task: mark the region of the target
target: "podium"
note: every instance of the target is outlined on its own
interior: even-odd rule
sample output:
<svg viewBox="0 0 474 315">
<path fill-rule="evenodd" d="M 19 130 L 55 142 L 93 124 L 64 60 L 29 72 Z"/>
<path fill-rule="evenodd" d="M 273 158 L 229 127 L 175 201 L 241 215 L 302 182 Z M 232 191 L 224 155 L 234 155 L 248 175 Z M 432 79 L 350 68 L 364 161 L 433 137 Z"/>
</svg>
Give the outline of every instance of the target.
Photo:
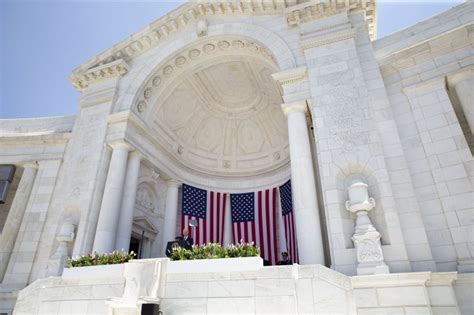
<svg viewBox="0 0 474 315">
<path fill-rule="evenodd" d="M 167 257 L 170 257 L 172 252 L 173 248 L 178 247 L 185 249 L 190 250 L 192 249 L 186 241 L 185 241 L 181 238 L 175 240 L 167 242 L 166 250 L 165 253 Z"/>
</svg>

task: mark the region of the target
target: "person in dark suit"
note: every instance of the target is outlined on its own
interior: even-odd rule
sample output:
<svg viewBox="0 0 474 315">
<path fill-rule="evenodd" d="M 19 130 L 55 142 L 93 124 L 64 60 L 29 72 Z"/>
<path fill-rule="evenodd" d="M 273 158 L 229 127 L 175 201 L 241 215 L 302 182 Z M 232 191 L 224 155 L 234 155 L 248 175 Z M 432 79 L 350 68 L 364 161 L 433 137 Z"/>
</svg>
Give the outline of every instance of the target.
<svg viewBox="0 0 474 315">
<path fill-rule="evenodd" d="M 193 238 L 189 236 L 189 233 L 188 228 L 184 228 L 182 232 L 183 238 L 182 236 L 181 243 L 183 244 L 180 244 L 182 248 L 189 250 L 191 250 L 194 243 Z"/>
<path fill-rule="evenodd" d="M 279 265 L 292 265 L 292 263 L 288 256 L 288 253 L 286 252 L 282 252 L 281 254 L 282 258 L 279 263 Z"/>
</svg>

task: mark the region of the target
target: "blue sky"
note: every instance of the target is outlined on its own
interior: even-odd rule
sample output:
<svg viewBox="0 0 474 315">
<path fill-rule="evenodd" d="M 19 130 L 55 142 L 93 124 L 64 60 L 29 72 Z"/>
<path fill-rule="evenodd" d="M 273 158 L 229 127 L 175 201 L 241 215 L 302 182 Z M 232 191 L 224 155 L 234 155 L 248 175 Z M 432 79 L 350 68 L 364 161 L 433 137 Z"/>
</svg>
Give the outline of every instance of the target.
<svg viewBox="0 0 474 315">
<path fill-rule="evenodd" d="M 76 113 L 79 94 L 67 80 L 73 69 L 93 56 L 125 38 L 176 7 L 184 1 L 170 1 L 54 0 L 0 0 L 0 118 L 18 118 L 48 116 L 69 115 Z M 393 1 L 381 0 L 378 5 L 378 34 L 379 38 L 402 29 L 443 11 L 463 1 L 459 0 L 431 1 L 421 0 L 417 2 L 406 0 Z"/>
</svg>

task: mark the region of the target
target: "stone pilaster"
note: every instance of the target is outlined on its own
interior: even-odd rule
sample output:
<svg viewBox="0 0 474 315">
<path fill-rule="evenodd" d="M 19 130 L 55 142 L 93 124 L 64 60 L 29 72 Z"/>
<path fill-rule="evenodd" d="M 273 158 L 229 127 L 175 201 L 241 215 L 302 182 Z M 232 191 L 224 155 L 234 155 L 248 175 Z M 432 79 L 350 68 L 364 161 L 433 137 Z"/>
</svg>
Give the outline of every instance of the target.
<svg viewBox="0 0 474 315">
<path fill-rule="evenodd" d="M 56 187 L 56 181 L 62 160 L 42 160 L 38 162 L 38 169 L 26 208 L 10 258 L 3 281 L 5 283 L 22 286 L 34 281 L 34 270 L 43 262 L 47 265 L 49 255 L 44 262 L 39 259 L 38 254 L 42 249 L 40 244 L 44 234 L 42 233 L 47 225 L 47 219 L 52 208 L 51 204 L 51 200 Z M 29 176 L 31 181 L 33 174 L 32 170 Z"/>
<path fill-rule="evenodd" d="M 38 165 L 36 162 L 30 162 L 22 165 L 24 169 L 13 202 L 10 209 L 2 232 L 0 236 L 0 280 L 2 280 L 6 269 L 9 262 L 11 253 L 14 247 L 25 212 L 30 199 L 30 197 L 37 173 Z"/>
</svg>

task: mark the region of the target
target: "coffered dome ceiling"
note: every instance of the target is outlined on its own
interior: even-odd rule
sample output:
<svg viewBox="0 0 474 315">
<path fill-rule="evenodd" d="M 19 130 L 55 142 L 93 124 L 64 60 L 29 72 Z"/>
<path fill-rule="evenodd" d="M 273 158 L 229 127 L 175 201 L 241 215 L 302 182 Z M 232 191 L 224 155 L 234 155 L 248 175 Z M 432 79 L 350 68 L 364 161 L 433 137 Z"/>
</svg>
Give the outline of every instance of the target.
<svg viewBox="0 0 474 315">
<path fill-rule="evenodd" d="M 177 55 L 154 74 L 144 89 L 141 96 L 137 101 L 136 109 L 153 130 L 159 142 L 177 161 L 194 170 L 208 174 L 230 176 L 242 176 L 260 174 L 270 172 L 287 164 L 289 160 L 288 153 L 288 140 L 286 119 L 283 114 L 280 105 L 282 101 L 271 74 L 278 71 L 272 57 L 263 47 L 256 43 L 239 39 L 203 43 L 188 49 Z"/>
</svg>

